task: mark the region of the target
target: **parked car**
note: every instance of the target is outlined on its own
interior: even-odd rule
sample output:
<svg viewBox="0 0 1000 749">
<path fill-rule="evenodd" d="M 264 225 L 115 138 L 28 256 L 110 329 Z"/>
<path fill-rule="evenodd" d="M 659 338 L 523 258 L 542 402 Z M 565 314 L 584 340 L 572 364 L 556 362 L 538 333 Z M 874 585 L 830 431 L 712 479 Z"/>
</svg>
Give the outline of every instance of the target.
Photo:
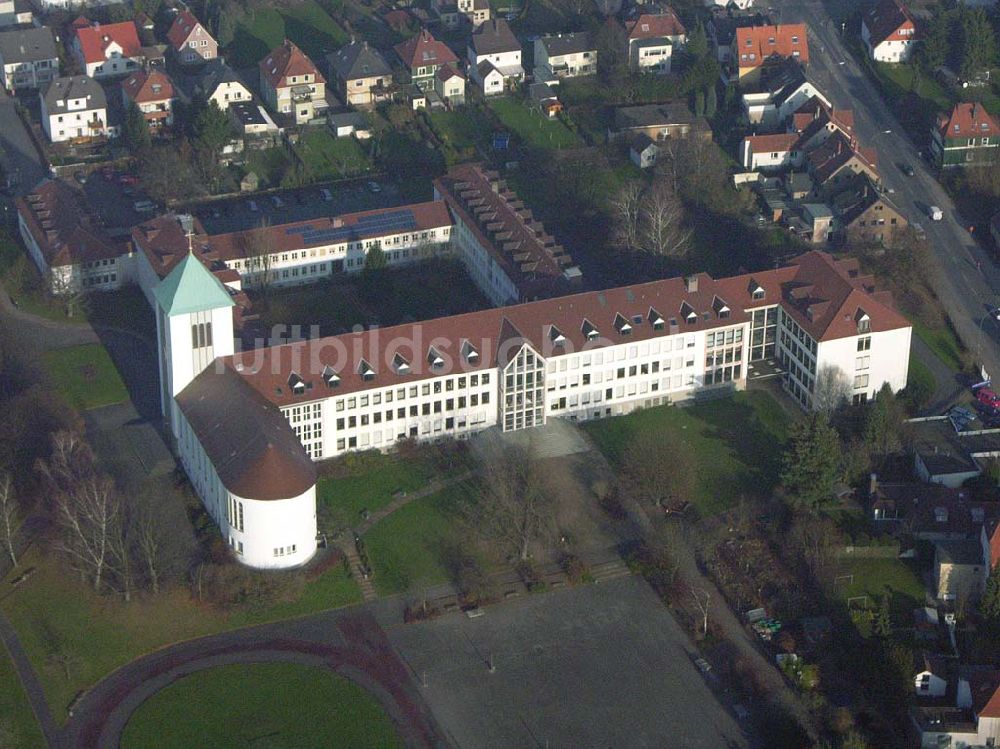
<svg viewBox="0 0 1000 749">
<path fill-rule="evenodd" d="M 320 189 L 320 194 L 323 200 L 327 202 L 331 202 L 333 197 L 329 189 L 325 188 Z"/>
<path fill-rule="evenodd" d="M 900 166 L 901 171 L 908 177 L 912 177 L 915 175 L 915 171 L 911 164 L 905 163 L 901 163 Z"/>
<path fill-rule="evenodd" d="M 137 176 L 129 174 L 123 174 L 119 176 L 119 184 L 127 186 L 133 186 L 139 184 L 139 179 Z"/>
<path fill-rule="evenodd" d="M 367 188 L 370 192 L 375 193 L 380 193 L 382 189 L 378 182 L 372 181 L 367 182 Z"/>
<path fill-rule="evenodd" d="M 259 208 L 257 204 L 254 200 L 249 200 L 247 206 L 250 211 L 255 213 L 259 211 Z"/>
<path fill-rule="evenodd" d="M 81 170 L 77 170 L 79 171 L 74 172 L 74 178 L 79 184 L 84 185 L 87 183 L 87 174 Z"/>
<path fill-rule="evenodd" d="M 975 396 L 978 402 L 994 410 L 1000 410 L 1000 397 L 991 389 L 986 386 L 976 389 Z"/>
<path fill-rule="evenodd" d="M 932 221 L 939 221 L 943 219 L 943 212 L 941 208 L 937 206 L 931 205 L 928 209 L 928 214 Z"/>
<path fill-rule="evenodd" d="M 910 225 L 919 239 L 926 239 L 926 233 L 923 227 L 920 223 L 914 222 Z"/>
<path fill-rule="evenodd" d="M 999 322 L 1000 322 L 1000 307 L 993 307 L 990 313 L 993 318 Z"/>
<path fill-rule="evenodd" d="M 280 209 L 284 207 L 284 202 L 279 196 L 275 195 L 271 199 L 273 204 L 276 208 Z"/>
</svg>

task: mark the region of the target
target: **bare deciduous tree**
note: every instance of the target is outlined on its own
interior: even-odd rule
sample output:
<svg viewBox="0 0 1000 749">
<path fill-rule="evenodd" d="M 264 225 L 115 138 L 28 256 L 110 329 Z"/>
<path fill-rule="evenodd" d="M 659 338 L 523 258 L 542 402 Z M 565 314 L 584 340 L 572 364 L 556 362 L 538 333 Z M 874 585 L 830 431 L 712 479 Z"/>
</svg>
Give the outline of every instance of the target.
<svg viewBox="0 0 1000 749">
<path fill-rule="evenodd" d="M 639 235 L 642 216 L 643 190 L 641 183 L 636 181 L 632 181 L 625 184 L 619 191 L 611 203 L 615 215 L 614 240 L 616 244 L 624 249 L 632 249 L 637 247 L 639 243 Z"/>
<path fill-rule="evenodd" d="M 697 474 L 693 467 L 694 458 L 688 444 L 674 434 L 643 431 L 635 435 L 625 452 L 622 472 L 623 486 L 635 499 L 660 507 L 666 502 L 689 499 L 697 488 Z"/>
<path fill-rule="evenodd" d="M 18 562 L 16 546 L 16 537 L 20 522 L 20 510 L 18 506 L 17 498 L 10 475 L 5 472 L 0 472 L 0 542 L 7 554 L 13 566 L 17 566 Z"/>
<path fill-rule="evenodd" d="M 676 192 L 665 184 L 659 183 L 646 193 L 642 206 L 643 216 L 641 235 L 643 249 L 652 254 L 668 256 L 682 255 L 686 252 L 692 231 L 683 227 L 684 210 L 680 199 Z"/>
<path fill-rule="evenodd" d="M 92 475 L 83 479 L 69 492 L 61 494 L 56 498 L 56 521 L 64 534 L 56 546 L 67 555 L 71 563 L 90 578 L 95 591 L 100 591 L 105 581 L 105 576 L 113 559 L 116 535 L 121 533 L 121 500 L 109 478 Z"/>
<path fill-rule="evenodd" d="M 240 236 L 240 242 L 247 258 L 247 266 L 254 274 L 254 285 L 263 291 L 268 289 L 272 280 L 271 275 L 272 251 L 268 228 L 269 228 L 269 220 L 263 217 L 257 227 L 242 232 Z"/>
<path fill-rule="evenodd" d="M 813 402 L 815 409 L 829 414 L 840 407 L 850 397 L 852 384 L 842 369 L 834 365 L 825 365 L 818 370 L 815 383 Z"/>
<path fill-rule="evenodd" d="M 692 588 L 690 591 L 691 596 L 696 606 L 702 617 L 702 634 L 707 636 L 709 613 L 709 606 L 711 598 L 710 592 L 703 589 L 696 590 Z"/>
<path fill-rule="evenodd" d="M 543 477 L 537 462 L 531 457 L 529 448 L 505 447 L 485 462 L 480 490 L 469 508 L 471 521 L 486 535 L 505 547 L 520 561 L 528 560 L 531 544 L 546 535 L 552 529 L 553 513 L 551 493 L 546 490 Z"/>
</svg>

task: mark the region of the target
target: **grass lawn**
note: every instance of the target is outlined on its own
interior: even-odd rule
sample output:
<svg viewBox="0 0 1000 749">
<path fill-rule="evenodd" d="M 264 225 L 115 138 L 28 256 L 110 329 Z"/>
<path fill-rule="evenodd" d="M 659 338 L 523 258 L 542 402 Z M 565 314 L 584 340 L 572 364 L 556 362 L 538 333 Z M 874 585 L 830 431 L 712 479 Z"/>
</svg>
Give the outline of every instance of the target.
<svg viewBox="0 0 1000 749">
<path fill-rule="evenodd" d="M 490 100 L 489 106 L 505 126 L 517 134 L 526 145 L 544 149 L 555 149 L 570 148 L 580 145 L 579 139 L 561 120 L 544 117 L 540 112 L 529 107 L 522 101 L 507 97 Z"/>
<path fill-rule="evenodd" d="M 372 695 L 349 680 L 320 668 L 281 663 L 220 666 L 189 675 L 152 696 L 133 714 L 124 730 L 121 745 L 124 749 L 163 749 L 202 746 L 217 749 L 250 747 L 350 747 L 358 749 L 402 746 L 390 719 Z"/>
<path fill-rule="evenodd" d="M 888 93 L 894 100 L 911 91 L 922 99 L 930 102 L 939 110 L 948 109 L 952 103 L 952 98 L 941 84 L 931 76 L 923 74 L 919 77 L 918 84 L 915 89 L 913 84 L 915 66 L 911 64 L 895 64 L 880 62 L 874 63 L 878 77 L 883 81 L 886 86 Z"/>
<path fill-rule="evenodd" d="M 59 322 L 85 322 L 82 318 L 75 319 L 67 317 L 65 306 L 45 295 L 41 276 L 21 245 L 6 229 L 0 228 L 0 280 L 8 293 L 22 311 Z"/>
<path fill-rule="evenodd" d="M 312 179 L 320 180 L 338 178 L 360 174 L 370 169 L 370 163 L 363 149 L 355 139 L 350 137 L 336 138 L 327 128 L 316 128 L 307 132 L 295 147 L 303 160 Z"/>
<path fill-rule="evenodd" d="M 585 423 L 584 428 L 613 465 L 620 466 L 630 440 L 640 431 L 669 432 L 682 436 L 693 454 L 694 464 L 681 469 L 694 471 L 699 477 L 697 493 L 691 500 L 701 515 L 708 515 L 723 511 L 736 502 L 740 495 L 758 495 L 768 492 L 777 482 L 781 456 L 780 447 L 787 437 L 791 419 L 774 398 L 764 391 L 749 391 L 685 407 L 667 406 L 646 409 L 624 416 Z"/>
<path fill-rule="evenodd" d="M 462 531 L 458 505 L 473 491 L 469 484 L 459 484 L 447 488 L 439 493 L 418 499 L 396 511 L 377 524 L 363 538 L 374 572 L 374 585 L 380 595 L 399 593 L 419 587 L 441 583 L 449 579 L 448 556 L 450 551 L 459 545 L 468 532 Z"/>
<path fill-rule="evenodd" d="M 450 164 L 476 157 L 475 144 L 486 140 L 493 129 L 492 125 L 479 108 L 468 106 L 449 111 L 434 111 L 427 113 L 427 118 L 433 131 L 442 142 L 446 151 L 446 159 Z"/>
<path fill-rule="evenodd" d="M 884 559 L 852 559 L 845 562 L 838 574 L 854 574 L 853 581 L 838 586 L 838 594 L 844 602 L 853 597 L 868 595 L 868 606 L 875 607 L 884 593 L 888 592 L 891 598 L 890 605 L 896 625 L 909 624 L 911 609 L 922 604 L 925 596 L 925 588 L 912 562 L 893 558 Z"/>
<path fill-rule="evenodd" d="M 44 355 L 45 365 L 55 389 L 63 395 L 71 405 L 82 411 L 121 402 L 128 398 L 128 393 L 115 366 L 104 347 L 99 344 L 87 344 L 48 352 Z"/>
<path fill-rule="evenodd" d="M 3 687 L 0 691 L 0 746 L 21 749 L 42 749 L 46 746 L 42 732 L 35 718 L 7 651 L 0 646 L 0 683 Z"/>
<path fill-rule="evenodd" d="M 300 601 L 253 610 L 239 610 L 228 613 L 193 600 L 185 588 L 168 590 L 156 597 L 142 596 L 127 604 L 113 596 L 96 595 L 63 567 L 52 554 L 42 555 L 37 549 L 22 560 L 23 568 L 36 567 L 34 574 L 0 602 L 0 607 L 12 622 L 39 675 L 57 721 L 65 720 L 65 709 L 78 691 L 91 685 L 115 669 L 144 654 L 165 645 L 242 626 L 302 615 L 361 602 L 357 587 L 340 565 L 307 583 Z"/>
<path fill-rule="evenodd" d="M 261 181 L 261 188 L 272 188 L 280 186 L 284 177 L 292 167 L 292 160 L 284 146 L 276 146 L 266 149 L 252 149 L 247 158 L 247 170 L 255 173 Z"/>
<path fill-rule="evenodd" d="M 226 49 L 226 61 L 235 68 L 255 67 L 273 49 L 280 45 L 284 38 L 288 38 L 301 48 L 304 53 L 316 62 L 322 60 L 325 54 L 344 45 L 349 39 L 345 31 L 313 0 L 303 0 L 294 4 L 272 7 L 265 6 L 248 12 L 238 23 L 232 44 Z"/>
<path fill-rule="evenodd" d="M 94 325 L 113 327 L 128 330 L 155 342 L 156 338 L 156 323 L 154 313 L 140 288 L 136 285 L 129 285 L 111 293 L 94 293 L 88 298 L 86 314 L 88 321 Z"/>
<path fill-rule="evenodd" d="M 965 367 L 965 348 L 948 322 L 942 327 L 930 327 L 916 319 L 911 319 L 914 332 L 928 347 L 932 349 L 945 364 L 956 371 L 963 371 Z"/>
</svg>

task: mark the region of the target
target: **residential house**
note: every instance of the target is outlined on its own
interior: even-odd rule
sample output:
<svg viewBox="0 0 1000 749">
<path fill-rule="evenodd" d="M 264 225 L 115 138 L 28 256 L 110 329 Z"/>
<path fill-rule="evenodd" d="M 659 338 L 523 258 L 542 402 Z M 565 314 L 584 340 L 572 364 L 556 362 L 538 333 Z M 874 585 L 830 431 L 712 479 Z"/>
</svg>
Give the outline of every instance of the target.
<svg viewBox="0 0 1000 749">
<path fill-rule="evenodd" d="M 263 148 L 275 143 L 280 132 L 277 125 L 263 106 L 251 100 L 228 103 L 228 112 L 239 134 L 243 136 L 246 145 L 252 147 Z"/>
<path fill-rule="evenodd" d="M 597 51 L 589 32 L 579 32 L 542 37 L 534 41 L 534 76 L 536 81 L 542 81 L 595 75 L 597 71 Z"/>
<path fill-rule="evenodd" d="M 809 54 L 807 29 L 804 24 L 782 24 L 737 28 L 731 50 L 731 64 L 739 82 L 749 81 L 759 76 L 764 65 L 781 58 L 790 58 L 804 65 L 809 63 Z"/>
<path fill-rule="evenodd" d="M 139 41 L 135 24 L 131 21 L 111 24 L 104 24 L 89 21 L 82 17 L 73 22 L 74 35 L 72 46 L 73 52 L 87 76 L 98 79 L 125 75 L 142 67 L 146 59 Z"/>
<path fill-rule="evenodd" d="M 463 23 L 469 24 L 474 28 L 490 19 L 491 12 L 488 0 L 431 0 L 431 10 L 435 13 L 446 28 L 452 29 L 459 28 Z"/>
<path fill-rule="evenodd" d="M 223 59 L 217 58 L 209 63 L 196 74 L 190 78 L 189 96 L 197 94 L 204 96 L 207 101 L 215 103 L 222 111 L 226 111 L 232 104 L 250 102 L 254 99 L 250 89 L 233 69 L 226 64 Z"/>
<path fill-rule="evenodd" d="M 985 589 L 986 580 L 989 573 L 989 548 L 983 532 L 983 538 L 939 541 L 935 543 L 934 570 L 934 595 L 941 601 L 973 602 L 978 600 Z"/>
<path fill-rule="evenodd" d="M 350 106 L 366 108 L 391 98 L 392 72 L 390 66 L 379 52 L 365 41 L 353 41 L 327 57 L 329 75 L 335 77 L 339 95 L 343 102 Z"/>
<path fill-rule="evenodd" d="M 29 88 L 41 88 L 59 74 L 59 60 L 51 30 L 45 27 L 0 32 L 0 81 L 4 89 L 12 93 Z"/>
<path fill-rule="evenodd" d="M 504 19 L 491 19 L 480 26 L 472 33 L 467 50 L 467 58 L 470 77 L 479 87 L 485 95 L 501 94 L 509 88 L 518 84 L 524 79 L 524 70 L 522 66 L 522 47 Z M 497 87 L 497 80 L 502 81 Z"/>
<path fill-rule="evenodd" d="M 262 97 L 273 111 L 290 117 L 295 124 L 305 124 L 327 110 L 325 94 L 326 81 L 314 64 L 292 41 L 285 39 L 282 44 L 266 56 L 259 64 Z"/>
<path fill-rule="evenodd" d="M 648 135 L 640 134 L 635 140 L 630 147 L 630 160 L 641 169 L 646 169 L 655 166 L 660 148 Z"/>
<path fill-rule="evenodd" d="M 761 75 L 759 90 L 754 91 L 748 90 L 742 94 L 742 105 L 746 120 L 760 132 L 776 129 L 805 104 L 815 99 L 829 107 L 830 103 L 823 93 L 808 79 L 802 66 L 796 61 L 790 58 L 764 68 Z"/>
<path fill-rule="evenodd" d="M 553 118 L 563 111 L 563 106 L 552 86 L 546 83 L 537 82 L 529 85 L 528 90 L 528 98 L 539 110 L 543 114 L 548 118 Z"/>
<path fill-rule="evenodd" d="M 614 110 L 613 125 L 608 134 L 609 140 L 633 139 L 640 134 L 645 134 L 655 141 L 664 140 L 668 138 L 700 138 L 704 140 L 711 140 L 711 130 L 706 118 L 696 116 L 684 102 L 672 102 L 670 103 L 619 107 Z"/>
<path fill-rule="evenodd" d="M 175 98 L 174 86 L 167 74 L 158 70 L 134 72 L 122 81 L 123 100 L 126 106 L 133 102 L 142 113 L 151 133 L 173 125 L 173 105 Z"/>
<path fill-rule="evenodd" d="M 175 15 L 168 32 L 168 40 L 175 58 L 182 66 L 199 64 L 218 58 L 218 42 L 189 10 L 182 10 Z"/>
<path fill-rule="evenodd" d="M 814 184 L 809 174 L 804 172 L 787 172 L 781 178 L 784 189 L 789 198 L 794 201 L 802 201 L 816 196 L 816 192 Z"/>
<path fill-rule="evenodd" d="M 839 130 L 831 135 L 824 143 L 810 151 L 807 157 L 807 167 L 816 187 L 829 194 L 833 194 L 860 172 L 867 174 L 873 183 L 880 186 L 881 180 L 877 166 L 877 152 L 872 148 L 861 148 L 855 139 L 849 138 Z"/>
<path fill-rule="evenodd" d="M 625 27 L 627 36 L 629 69 L 634 72 L 650 72 L 660 74 L 670 73 L 673 47 L 682 47 L 686 42 L 687 37 L 685 28 L 673 10 L 666 7 L 661 13 L 640 13 L 634 19 L 626 21 Z"/>
<path fill-rule="evenodd" d="M 800 166 L 805 155 L 800 149 L 798 135 L 793 133 L 779 133 L 766 135 L 750 136 L 745 137 L 741 144 L 740 151 L 740 160 L 745 170 L 752 172 L 765 171 L 781 171 Z"/>
<path fill-rule="evenodd" d="M 826 203 L 812 202 L 805 202 L 800 205 L 800 211 L 799 215 L 803 225 L 804 231 L 798 233 L 804 240 L 813 244 L 824 244 L 833 240 L 835 216 L 831 208 Z"/>
<path fill-rule="evenodd" d="M 42 128 L 52 143 L 101 137 L 115 134 L 108 125 L 106 93 L 97 81 L 87 76 L 58 77 L 46 86 L 40 96 Z"/>
<path fill-rule="evenodd" d="M 458 106 L 465 103 L 465 92 L 466 80 L 464 75 L 451 65 L 442 65 L 435 74 L 435 91 L 440 99 L 452 106 Z"/>
<path fill-rule="evenodd" d="M 761 26 L 773 23 L 769 16 L 759 13 L 738 13 L 731 9 L 725 13 L 719 12 L 712 14 L 705 27 L 710 46 L 715 50 L 718 63 L 725 66 L 730 62 L 737 29 Z"/>
<path fill-rule="evenodd" d="M 800 147 L 803 151 L 808 152 L 822 145 L 832 135 L 838 131 L 848 138 L 854 140 L 854 116 L 852 110 L 837 110 L 826 104 L 818 97 L 813 97 L 794 113 L 788 123 L 788 131 L 798 134 Z"/>
<path fill-rule="evenodd" d="M 955 705 L 918 705 L 911 710 L 911 721 L 918 736 L 920 749 L 939 749 L 943 747 L 977 749 L 1000 745 L 1000 675 L 993 668 L 960 666 Z"/>
<path fill-rule="evenodd" d="M 844 184 L 838 192 L 832 195 L 831 200 L 840 222 L 842 237 L 849 243 L 880 243 L 888 245 L 892 244 L 896 234 L 905 228 L 908 222 L 899 210 L 866 172 L 857 174 Z"/>
<path fill-rule="evenodd" d="M 935 126 L 932 130 L 931 151 L 938 167 L 968 166 L 995 162 L 997 153 L 996 149 L 1000 144 L 1000 125 L 995 117 L 989 113 L 980 102 L 962 102 L 955 105 L 951 112 L 939 114 Z"/>
<path fill-rule="evenodd" d="M 905 62 L 910 59 L 918 39 L 915 21 L 901 0 L 879 0 L 874 7 L 862 17 L 861 37 L 870 57 L 877 61 L 893 63 Z"/>
<path fill-rule="evenodd" d="M 912 446 L 915 473 L 921 481 L 938 484 L 951 488 L 958 488 L 967 480 L 982 475 L 982 462 L 986 459 L 1000 457 L 1000 433 L 996 430 L 960 430 L 948 415 L 905 422 L 905 431 L 908 443 Z"/>
<path fill-rule="evenodd" d="M 98 221 L 93 220 L 85 206 L 83 196 L 69 183 L 56 179 L 44 179 L 29 194 L 16 200 L 19 233 L 31 259 L 46 282 L 51 293 L 59 295 L 84 291 L 118 289 L 129 276 L 129 251 L 113 241 L 103 232 Z"/>
<path fill-rule="evenodd" d="M 360 140 L 366 139 L 371 136 L 371 123 L 363 113 L 358 111 L 349 111 L 328 115 L 329 127 L 337 138 L 352 136 Z"/>
<path fill-rule="evenodd" d="M 434 89 L 434 77 L 438 68 L 444 65 L 457 65 L 458 59 L 449 47 L 443 43 L 435 39 L 429 31 L 422 29 L 419 33 L 408 40 L 395 46 L 394 50 L 410 74 L 412 83 L 425 92 Z"/>
<path fill-rule="evenodd" d="M 870 512 L 876 526 L 880 531 L 895 535 L 905 534 L 922 541 L 960 540 L 980 538 L 983 527 L 994 527 L 1000 519 L 1000 503 L 989 500 L 984 501 L 972 499 L 969 489 L 945 487 L 941 485 L 916 482 L 886 483 L 879 482 L 870 493 Z"/>
<path fill-rule="evenodd" d="M 24 0 L 0 0 L 0 28 L 25 27 L 31 27 L 35 22 L 34 13 L 31 5 Z"/>
<path fill-rule="evenodd" d="M 917 666 L 918 670 L 914 678 L 914 689 L 916 696 L 926 698 L 944 697 L 948 686 L 948 670 L 947 663 L 942 656 L 932 654 L 924 651 Z"/>
</svg>

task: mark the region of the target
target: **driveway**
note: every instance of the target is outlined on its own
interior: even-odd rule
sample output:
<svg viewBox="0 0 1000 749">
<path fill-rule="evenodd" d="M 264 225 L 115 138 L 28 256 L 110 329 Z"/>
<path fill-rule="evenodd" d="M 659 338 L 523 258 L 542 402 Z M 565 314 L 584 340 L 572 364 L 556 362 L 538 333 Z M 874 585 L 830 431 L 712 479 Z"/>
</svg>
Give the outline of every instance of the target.
<svg viewBox="0 0 1000 749">
<path fill-rule="evenodd" d="M 16 101 L 0 88 L 0 145 L 3 149 L 3 163 L 7 173 L 17 178 L 16 194 L 21 195 L 26 193 L 48 174 L 47 166 L 38 152 L 30 135 L 16 111 Z"/>
<path fill-rule="evenodd" d="M 1000 272 L 987 252 L 974 241 L 963 225 L 955 206 L 917 152 L 925 143 L 912 143 L 869 78 L 845 47 L 841 34 L 841 23 L 846 17 L 846 6 L 825 5 L 819 0 L 774 0 L 782 22 L 806 22 L 810 32 L 810 55 L 809 76 L 838 108 L 854 109 L 855 128 L 862 145 L 876 148 L 885 185 L 896 192 L 890 196 L 910 221 L 920 222 L 925 228 L 939 271 L 933 285 L 963 341 L 990 373 L 1000 374 L 1000 326 L 988 317 L 988 308 L 996 304 L 1000 293 Z M 944 210 L 945 220 L 932 223 L 927 216 L 928 205 L 936 205 Z M 913 177 L 904 176 L 898 164 L 910 164 L 916 172 Z"/>
</svg>

